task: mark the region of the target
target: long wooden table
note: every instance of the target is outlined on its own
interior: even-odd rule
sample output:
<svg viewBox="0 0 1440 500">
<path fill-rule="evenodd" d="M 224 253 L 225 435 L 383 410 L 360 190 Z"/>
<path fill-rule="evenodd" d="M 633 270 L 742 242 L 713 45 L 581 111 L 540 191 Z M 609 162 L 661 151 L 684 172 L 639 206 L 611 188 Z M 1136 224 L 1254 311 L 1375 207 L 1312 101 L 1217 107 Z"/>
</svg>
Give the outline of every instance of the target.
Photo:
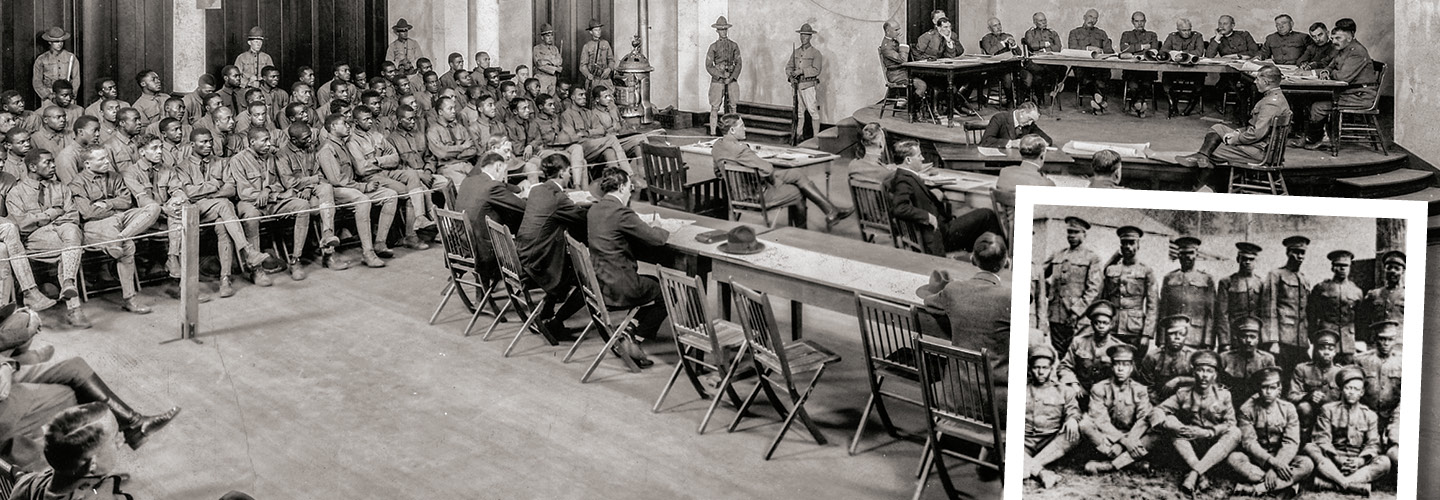
<svg viewBox="0 0 1440 500">
<path fill-rule="evenodd" d="M 1195 185 L 1197 172 L 1193 169 L 1184 168 L 1162 159 L 1144 158 L 1123 158 L 1123 181 L 1128 185 L 1154 190 L 1169 186 L 1184 188 Z M 977 145 L 938 143 L 934 145 L 941 159 L 946 162 L 975 163 L 984 166 L 965 170 L 988 174 L 996 172 L 1004 166 L 1019 164 L 1021 160 L 1016 149 L 998 148 L 1006 156 L 989 156 L 979 153 Z M 1046 165 L 1075 165 L 1080 167 L 1080 171 L 1072 173 L 1089 175 L 1084 170 L 1089 164 L 1092 157 L 1080 155 L 1072 155 L 1058 149 L 1046 151 L 1045 160 Z"/>
<path fill-rule="evenodd" d="M 825 185 L 826 195 L 830 196 L 830 184 L 833 162 L 840 157 L 835 154 L 817 150 L 796 147 L 776 146 L 751 143 L 751 147 L 761 158 L 770 162 L 774 167 L 783 169 L 800 168 L 823 168 L 826 180 Z M 692 166 L 705 165 L 712 165 L 714 161 L 712 151 L 714 140 L 709 140 L 679 146 L 684 156 L 685 163 Z M 701 172 L 690 171 L 689 179 L 692 183 L 713 177 L 713 169 L 702 169 Z"/>
<path fill-rule="evenodd" d="M 1007 74 L 1017 72 L 1021 69 L 1021 59 L 1017 57 L 999 57 L 975 55 L 963 55 L 956 58 L 940 59 L 933 61 L 913 61 L 902 64 L 907 73 L 907 78 L 913 93 L 913 80 L 917 77 L 932 76 L 943 77 L 946 83 L 945 88 L 950 90 L 947 94 L 947 113 L 954 110 L 954 82 L 957 77 L 982 77 L 992 74 Z M 1009 86 L 1009 101 L 1012 107 L 1016 101 L 1013 86 Z M 947 127 L 953 127 L 955 120 L 947 120 Z M 914 121 L 916 113 L 910 114 L 910 122 Z"/>
</svg>

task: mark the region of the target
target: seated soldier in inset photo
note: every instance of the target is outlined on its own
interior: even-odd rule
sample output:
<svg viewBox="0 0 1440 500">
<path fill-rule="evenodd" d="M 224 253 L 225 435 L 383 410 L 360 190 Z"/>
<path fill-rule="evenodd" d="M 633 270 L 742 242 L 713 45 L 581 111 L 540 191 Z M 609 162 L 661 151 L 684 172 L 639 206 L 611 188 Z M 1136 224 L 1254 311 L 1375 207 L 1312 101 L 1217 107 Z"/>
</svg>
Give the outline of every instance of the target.
<svg viewBox="0 0 1440 500">
<path fill-rule="evenodd" d="M 1111 345 L 1106 351 L 1113 376 L 1091 386 L 1089 408 L 1086 418 L 1081 423 L 1080 430 L 1106 460 L 1086 462 L 1085 469 L 1088 473 L 1098 473 L 1119 470 L 1146 456 L 1158 436 L 1150 430 L 1150 416 L 1153 410 L 1147 386 L 1131 378 L 1135 368 L 1135 349 L 1127 344 Z"/>
</svg>

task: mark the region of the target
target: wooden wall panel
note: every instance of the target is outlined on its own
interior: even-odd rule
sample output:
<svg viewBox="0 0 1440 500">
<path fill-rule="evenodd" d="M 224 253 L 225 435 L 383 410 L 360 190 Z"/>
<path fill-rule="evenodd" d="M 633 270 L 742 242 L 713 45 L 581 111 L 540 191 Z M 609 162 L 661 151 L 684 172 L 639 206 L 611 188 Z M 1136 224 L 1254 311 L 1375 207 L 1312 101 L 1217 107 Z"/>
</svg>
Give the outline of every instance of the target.
<svg viewBox="0 0 1440 500">
<path fill-rule="evenodd" d="M 539 43 L 539 34 L 544 23 L 551 23 L 555 32 L 555 42 L 560 50 L 563 59 L 561 77 L 574 82 L 580 78 L 579 65 L 583 46 L 590 38 L 586 30 L 590 19 L 597 19 L 606 25 L 606 38 L 610 39 L 613 48 L 614 0 L 533 0 L 534 24 L 532 46 Z M 617 52 L 616 57 L 620 57 L 626 52 Z M 525 61 L 526 65 L 533 65 L 533 61 Z"/>
<path fill-rule="evenodd" d="M 147 0 L 77 0 L 80 26 L 76 52 L 82 63 L 83 88 L 78 90 L 83 102 L 88 103 L 95 97 L 98 82 L 105 77 L 116 78 L 121 99 L 132 102 L 139 97 L 140 92 L 134 80 L 135 75 L 146 68 L 160 71 L 165 88 L 170 88 L 173 31 L 171 5 L 167 2 L 155 2 Z"/>
<path fill-rule="evenodd" d="M 34 59 L 48 48 L 38 36 L 50 26 L 60 26 L 74 35 L 78 30 L 72 2 L 47 0 L 2 0 L 0 4 L 0 89 L 18 89 L 30 107 L 38 106 L 39 98 L 34 94 L 30 83 Z M 67 49 L 75 52 L 76 37 L 68 42 Z M 82 77 L 89 78 L 82 71 Z"/>
<path fill-rule="evenodd" d="M 310 66 L 316 70 L 319 83 L 331 79 L 335 62 L 346 61 L 353 68 L 363 64 L 372 72 L 376 71 L 386 48 L 388 32 L 386 21 L 387 0 L 226 0 L 222 8 L 207 12 L 207 33 L 206 48 L 207 70 L 215 74 L 247 48 L 245 39 L 249 28 L 259 25 L 267 32 L 267 39 L 264 51 L 270 55 L 282 73 L 282 85 L 287 87 L 296 79 L 300 66 Z"/>
</svg>

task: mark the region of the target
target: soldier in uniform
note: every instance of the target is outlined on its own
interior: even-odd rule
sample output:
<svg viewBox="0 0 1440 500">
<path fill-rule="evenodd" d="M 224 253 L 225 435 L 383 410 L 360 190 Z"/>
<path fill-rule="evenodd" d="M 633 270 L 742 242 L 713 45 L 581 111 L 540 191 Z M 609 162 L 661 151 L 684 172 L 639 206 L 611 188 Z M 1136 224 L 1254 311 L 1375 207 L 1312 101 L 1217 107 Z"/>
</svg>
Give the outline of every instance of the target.
<svg viewBox="0 0 1440 500">
<path fill-rule="evenodd" d="M 1115 309 L 1114 305 L 1104 300 L 1100 300 L 1091 305 L 1085 313 L 1091 324 L 1075 338 L 1059 363 L 1056 376 L 1059 383 L 1076 394 L 1077 398 L 1085 398 L 1093 384 L 1111 375 L 1109 349 L 1114 346 L 1126 344 L 1113 336 Z"/>
<path fill-rule="evenodd" d="M 1281 14 L 1274 18 L 1276 31 L 1266 37 L 1264 44 L 1260 46 L 1259 59 L 1270 60 L 1277 64 L 1296 65 L 1310 43 L 1309 37 L 1304 33 L 1294 31 L 1294 22 L 1292 17 L 1287 14 Z"/>
<path fill-rule="evenodd" d="M 728 30 L 732 25 L 721 15 L 712 26 L 717 32 L 719 38 L 709 46 L 706 56 L 706 70 L 712 76 L 708 94 L 710 106 L 710 135 L 715 135 L 722 106 L 725 114 L 732 113 L 738 90 L 736 82 L 743 66 L 738 44 L 728 38 Z"/>
<path fill-rule="evenodd" d="M 1247 400 L 1256 390 L 1251 384 L 1254 374 L 1263 369 L 1277 366 L 1274 355 L 1257 349 L 1261 328 L 1261 319 L 1254 317 L 1240 317 L 1232 324 L 1233 342 L 1229 351 L 1221 354 L 1221 373 L 1220 382 L 1228 387 L 1235 396 L 1234 403 L 1237 408 Z"/>
<path fill-rule="evenodd" d="M 1263 96 L 1252 107 L 1248 126 L 1238 131 L 1222 124 L 1212 125 L 1197 153 L 1177 157 L 1177 162 L 1184 166 L 1201 169 L 1201 184 L 1205 184 L 1213 167 L 1213 163 L 1257 163 L 1263 161 L 1269 140 L 1269 136 L 1274 120 L 1291 115 L 1290 106 L 1280 87 L 1282 75 L 1276 66 L 1266 66 L 1259 71 L 1255 79 L 1256 90 Z"/>
<path fill-rule="evenodd" d="M 795 139 L 797 143 L 803 136 L 805 113 L 809 113 L 812 125 L 812 137 L 819 135 L 821 118 L 819 114 L 819 105 L 817 93 L 818 77 L 822 70 L 822 64 L 820 52 L 810 44 L 815 32 L 809 23 L 805 23 L 798 31 L 801 42 L 800 46 L 794 49 L 786 66 L 786 74 L 790 81 L 795 84 L 800 113 L 795 124 Z"/>
<path fill-rule="evenodd" d="M 405 19 L 401 17 L 392 28 L 397 38 L 389 44 L 385 56 L 386 60 L 395 63 L 404 76 L 415 74 L 418 60 L 423 57 L 419 44 L 408 36 L 413 26 Z"/>
<path fill-rule="evenodd" d="M 1262 248 L 1255 244 L 1247 242 L 1236 243 L 1238 271 L 1220 280 L 1217 290 L 1216 307 L 1213 322 L 1216 340 L 1222 344 L 1230 340 L 1230 325 L 1235 319 L 1246 316 L 1257 316 L 1261 314 L 1260 301 L 1264 280 L 1254 273 L 1254 264 Z"/>
<path fill-rule="evenodd" d="M 892 86 L 897 85 L 908 85 L 908 72 L 902 67 L 907 60 L 907 55 L 900 52 L 900 45 L 901 27 L 898 22 L 886 21 L 883 26 L 885 35 L 878 49 L 879 56 L 884 70 L 887 84 Z"/>
<path fill-rule="evenodd" d="M 1089 50 L 1107 54 L 1115 53 L 1111 39 L 1105 31 L 1095 26 L 1098 21 L 1098 10 L 1090 9 L 1083 16 L 1083 25 L 1071 30 L 1068 36 L 1068 45 L 1070 49 Z M 1075 68 L 1075 72 L 1078 79 L 1077 92 L 1084 93 L 1089 87 L 1091 99 L 1089 106 L 1094 113 L 1103 114 L 1107 107 L 1104 94 L 1110 75 L 1109 68 Z"/>
<path fill-rule="evenodd" d="M 1389 457 L 1381 453 L 1378 415 L 1359 401 L 1365 392 L 1365 375 L 1359 368 L 1347 367 L 1336 374 L 1336 384 L 1342 388 L 1342 399 L 1325 404 L 1317 419 L 1311 442 L 1305 445 L 1304 450 L 1316 463 L 1315 487 L 1319 488 L 1369 495 L 1372 481 L 1391 470 L 1392 463 Z"/>
<path fill-rule="evenodd" d="M 987 20 L 987 27 L 988 31 L 979 42 L 981 52 L 987 55 L 994 55 L 1007 54 L 1020 55 L 1019 40 L 1012 35 L 1004 31 L 1002 23 L 998 18 L 993 17 Z M 999 79 L 1007 94 L 1018 96 L 1020 94 L 1014 94 L 1014 75 L 1008 72 L 1003 75 L 987 78 L 983 84 L 982 89 L 989 89 Z M 984 98 L 984 91 L 982 90 L 982 101 Z"/>
<path fill-rule="evenodd" d="M 1290 146 L 1300 145 L 1307 149 L 1319 149 L 1329 123 L 1329 117 L 1336 108 L 1353 110 L 1369 108 L 1376 98 L 1381 76 L 1375 69 L 1367 49 L 1356 39 L 1353 22 L 1348 27 L 1338 22 L 1331 32 L 1336 54 L 1328 66 L 1318 72 L 1324 78 L 1346 82 L 1350 84 L 1333 99 L 1317 100 L 1310 105 L 1308 123 L 1303 144 L 1298 144 L 1298 140 L 1291 141 Z"/>
<path fill-rule="evenodd" d="M 1259 55 L 1260 50 L 1252 35 L 1247 31 L 1234 29 L 1235 20 L 1231 15 L 1221 15 L 1217 22 L 1216 35 L 1211 38 L 1206 45 L 1205 57 L 1212 58 L 1239 59 L 1244 60 L 1253 58 Z M 1215 87 L 1221 92 L 1233 91 L 1242 96 L 1244 80 L 1234 75 L 1222 74 Z M 1216 110 L 1223 113 L 1223 99 L 1216 98 Z"/>
<path fill-rule="evenodd" d="M 1197 493 L 1209 488 L 1209 481 L 1206 475 L 1210 469 L 1228 457 L 1242 439 L 1242 433 L 1238 427 L 1230 392 L 1225 388 L 1217 384 L 1219 358 L 1213 351 L 1203 350 L 1195 353 L 1190 360 L 1194 382 L 1192 386 L 1179 388 L 1173 395 L 1157 406 L 1152 415 L 1152 426 L 1172 433 L 1171 444 L 1190 470 L 1180 486 L 1187 493 Z M 1199 447 L 1206 448 L 1202 456 Z"/>
<path fill-rule="evenodd" d="M 597 19 L 591 19 L 586 30 L 592 38 L 582 46 L 580 65 L 579 69 L 584 81 L 586 90 L 600 84 L 609 86 L 612 78 L 616 62 L 613 49 L 608 41 L 601 38 L 604 25 Z M 548 93 L 556 95 L 553 89 L 547 91 L 542 81 L 542 93 Z"/>
<path fill-rule="evenodd" d="M 1170 33 L 1160 47 L 1161 52 L 1169 53 L 1177 51 L 1187 53 L 1193 56 L 1202 56 L 1205 49 L 1205 43 L 1203 36 L 1195 32 L 1191 21 L 1185 18 L 1181 18 L 1176 21 L 1176 31 Z M 1168 116 L 1172 117 L 1178 114 L 1176 94 L 1171 91 L 1179 88 L 1189 90 L 1197 95 L 1204 83 L 1205 75 L 1200 73 L 1176 72 L 1166 72 L 1162 77 L 1162 81 L 1168 100 Z M 1200 100 L 1192 97 L 1190 103 L 1182 114 L 1187 117 Z"/>
<path fill-rule="evenodd" d="M 71 35 L 57 25 L 48 29 L 40 36 L 48 44 L 48 50 L 37 56 L 33 64 L 31 82 L 34 91 L 41 100 L 51 98 L 53 83 L 59 80 L 68 80 L 75 89 L 82 88 L 81 73 L 81 65 L 75 55 L 64 48 L 65 41 L 70 39 Z"/>
<path fill-rule="evenodd" d="M 1137 347 L 1137 351 L 1143 353 L 1148 351 L 1154 334 L 1157 314 L 1158 291 L 1157 282 L 1153 270 L 1148 266 L 1138 261 L 1139 242 L 1145 233 L 1135 226 L 1125 226 L 1116 230 L 1120 240 L 1120 261 L 1105 268 L 1101 298 L 1116 304 L 1117 310 L 1115 319 L 1118 326 L 1116 334 L 1121 340 Z"/>
<path fill-rule="evenodd" d="M 256 26 L 250 29 L 247 36 L 248 50 L 235 58 L 234 65 L 240 70 L 241 78 L 241 88 L 258 86 L 262 76 L 262 69 L 274 65 L 272 58 L 266 53 L 261 51 L 265 40 L 265 35 L 262 27 Z M 249 103 L 237 102 L 237 106 Z"/>
<path fill-rule="evenodd" d="M 1178 247 L 1177 254 L 1180 268 L 1165 275 L 1160 288 L 1159 315 L 1165 317 L 1176 315 L 1184 315 L 1189 318 L 1190 329 L 1184 341 L 1186 345 L 1198 349 L 1215 349 L 1218 343 L 1211 328 L 1211 315 L 1214 307 L 1215 295 L 1215 280 L 1210 274 L 1195 268 L 1196 260 L 1201 240 L 1192 236 L 1183 236 L 1172 241 Z"/>
<path fill-rule="evenodd" d="M 1122 469 L 1137 460 L 1146 456 L 1157 439 L 1157 435 L 1150 432 L 1150 416 L 1153 411 L 1148 388 L 1130 377 L 1135 369 L 1135 353 L 1133 347 L 1126 344 L 1117 344 L 1108 348 L 1106 354 L 1111 360 L 1112 377 L 1098 382 L 1091 388 L 1088 415 L 1080 424 L 1081 432 L 1107 460 L 1085 463 L 1085 470 L 1092 474 Z"/>
<path fill-rule="evenodd" d="M 1022 74 L 1025 85 L 1031 93 L 1031 100 L 1038 105 L 1043 104 L 1043 97 L 1047 95 L 1051 97 L 1053 106 L 1054 95 L 1059 91 L 1055 87 L 1063 75 L 1060 69 L 1050 66 L 1043 66 L 1027 60 L 1024 64 Z M 1034 27 L 1026 31 L 1022 38 L 1022 43 L 1028 53 L 1051 52 L 1058 52 L 1062 49 L 1061 40 L 1057 32 L 1048 28 L 1048 21 L 1045 14 L 1041 12 L 1037 12 L 1031 16 Z"/>
<path fill-rule="evenodd" d="M 1308 323 L 1311 330 L 1332 330 L 1340 335 L 1340 352 L 1336 359 L 1341 364 L 1349 364 L 1356 351 L 1355 321 L 1355 308 L 1364 296 L 1363 291 L 1349 279 L 1354 254 L 1347 250 L 1335 250 L 1326 255 L 1331 262 L 1333 277 L 1317 284 L 1311 289 L 1307 302 L 1307 313 Z"/>
<path fill-rule="evenodd" d="M 1160 50 L 1160 41 L 1157 33 L 1145 29 L 1147 19 L 1145 13 L 1137 11 L 1133 13 L 1131 19 L 1134 29 L 1121 34 L 1119 52 L 1121 59 L 1137 59 L 1150 50 Z M 1144 118 L 1148 108 L 1157 72 L 1125 70 L 1122 75 L 1126 85 L 1126 111 L 1134 110 L 1138 117 Z"/>
<path fill-rule="evenodd" d="M 937 10 L 932 13 L 933 28 L 920 36 L 911 48 L 910 58 L 915 61 L 930 61 L 957 57 L 964 53 L 963 45 L 958 41 L 952 28 L 952 23 L 945 15 L 943 11 Z M 915 93 L 922 101 L 929 98 L 929 87 L 943 87 L 949 83 L 944 79 L 932 77 L 926 78 L 917 77 L 912 80 Z M 963 86 L 958 89 L 943 89 L 961 97 L 962 112 L 967 115 L 975 114 L 964 101 L 965 90 Z"/>
<path fill-rule="evenodd" d="M 1403 252 L 1397 250 L 1384 253 L 1381 257 L 1383 270 L 1384 286 L 1367 291 L 1355 314 L 1355 324 L 1365 326 L 1367 331 L 1357 333 L 1357 350 L 1365 350 L 1367 346 L 1358 345 L 1362 340 L 1368 344 L 1373 343 L 1372 332 L 1368 330 L 1368 326 L 1387 320 L 1396 321 L 1403 329 L 1404 321 L 1404 297 L 1405 293 L 1404 274 L 1406 266 L 1406 256 Z"/>
<path fill-rule="evenodd" d="M 1300 422 L 1294 405 L 1280 397 L 1282 380 L 1280 368 L 1270 367 L 1255 373 L 1253 383 L 1260 390 L 1241 405 L 1239 416 L 1242 439 L 1238 450 L 1230 453 L 1228 463 L 1245 481 L 1235 486 L 1234 494 L 1261 496 L 1287 490 L 1292 494 L 1298 493 L 1298 485 L 1308 478 L 1314 470 L 1314 460 L 1300 454 Z"/>
<path fill-rule="evenodd" d="M 542 92 L 553 93 L 556 80 L 562 68 L 563 60 L 560 51 L 554 44 L 554 29 L 548 22 L 542 25 L 540 34 L 541 42 L 533 47 L 532 52 L 533 64 L 535 68 L 535 77 L 540 80 Z M 508 106 L 508 102 L 500 104 Z"/>
<path fill-rule="evenodd" d="M 1193 384 L 1192 369 L 1189 358 L 1196 352 L 1195 348 L 1185 345 L 1183 341 L 1190 332 L 1189 319 L 1186 315 L 1174 315 L 1163 318 L 1160 322 L 1166 340 L 1160 349 L 1153 350 L 1145 356 L 1140 366 L 1140 373 L 1143 382 L 1150 386 L 1152 394 L 1152 402 L 1159 402 L 1165 400 L 1179 388 Z"/>
<path fill-rule="evenodd" d="M 1049 330 L 1054 347 L 1060 352 L 1068 351 L 1069 345 L 1084 311 L 1101 293 L 1103 268 L 1100 257 L 1084 245 L 1086 233 L 1091 227 L 1090 223 L 1078 217 L 1065 217 L 1067 248 L 1052 254 L 1043 264 L 1044 274 L 1049 277 L 1049 295 L 1045 299 L 1049 312 Z"/>
<path fill-rule="evenodd" d="M 1324 329 L 1316 332 L 1312 337 L 1312 360 L 1295 366 L 1291 377 L 1290 390 L 1287 399 L 1295 404 L 1301 420 L 1303 433 L 1308 437 L 1314 422 L 1315 415 L 1324 404 L 1339 400 L 1340 396 L 1339 386 L 1335 384 L 1335 376 L 1342 367 L 1335 362 L 1340 335 L 1332 330 Z"/>
<path fill-rule="evenodd" d="M 1300 270 L 1310 239 L 1298 235 L 1285 238 L 1282 242 L 1286 248 L 1287 264 L 1267 274 L 1262 289 L 1262 317 L 1264 324 L 1261 334 L 1261 346 L 1276 355 L 1276 362 L 1283 366 L 1293 366 L 1303 359 L 1308 348 L 1308 334 L 1305 324 L 1308 293 L 1311 288 L 1310 281 Z"/>
<path fill-rule="evenodd" d="M 1062 477 L 1044 467 L 1062 457 L 1080 441 L 1080 424 L 1082 416 L 1074 394 L 1058 385 L 1052 376 L 1055 353 L 1049 345 L 1031 345 L 1029 357 L 1029 376 L 1026 394 L 1025 448 L 1024 477 L 1037 479 L 1047 488 L 1057 483 Z"/>
<path fill-rule="evenodd" d="M 1366 389 L 1362 402 L 1387 421 L 1399 406 L 1402 368 L 1402 359 L 1396 343 L 1400 333 L 1400 324 L 1393 320 L 1383 320 L 1371 326 L 1374 336 L 1374 350 L 1355 356 L 1355 366 L 1361 369 L 1365 375 Z"/>
</svg>

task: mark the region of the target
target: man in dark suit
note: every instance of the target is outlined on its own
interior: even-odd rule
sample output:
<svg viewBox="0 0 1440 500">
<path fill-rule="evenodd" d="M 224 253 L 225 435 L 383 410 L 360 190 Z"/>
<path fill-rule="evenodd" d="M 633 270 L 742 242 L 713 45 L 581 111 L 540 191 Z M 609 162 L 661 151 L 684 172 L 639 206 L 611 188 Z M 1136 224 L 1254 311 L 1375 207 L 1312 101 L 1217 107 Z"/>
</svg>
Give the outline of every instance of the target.
<svg viewBox="0 0 1440 500">
<path fill-rule="evenodd" d="M 802 196 L 817 205 L 826 215 L 827 226 L 852 215 L 854 207 L 840 208 L 834 205 L 819 187 L 817 187 L 801 169 L 777 169 L 768 161 L 761 158 L 742 140 L 746 139 L 744 122 L 738 114 L 731 113 L 720 117 L 720 129 L 721 137 L 715 141 L 712 151 L 717 176 L 724 175 L 720 166 L 722 160 L 732 160 L 744 166 L 759 171 L 761 175 L 769 179 L 774 186 L 767 191 L 766 197 L 767 201 L 777 204 Z"/>
<path fill-rule="evenodd" d="M 986 232 L 976 239 L 970 262 L 981 269 L 968 280 L 952 280 L 947 271 L 938 270 L 932 274 L 931 283 L 917 291 L 927 308 L 935 310 L 949 318 L 952 345 L 973 350 L 988 349 L 990 353 L 992 380 L 997 401 L 1003 416 L 1008 386 L 1008 352 L 1009 346 L 1011 285 L 1008 276 L 1002 279 L 998 274 L 1009 265 L 1008 250 L 1003 238 L 998 233 Z"/>
<path fill-rule="evenodd" d="M 1011 112 L 1000 112 L 992 116 L 980 140 L 980 146 L 986 147 L 1005 148 L 1018 146 L 1018 141 L 1021 137 L 1032 134 L 1037 135 L 1044 139 L 1048 145 L 1055 143 L 1036 123 L 1040 116 L 1039 110 L 1033 102 L 1024 102 Z"/>
<path fill-rule="evenodd" d="M 959 217 L 955 217 L 946 202 L 926 187 L 916 170 L 921 168 L 921 151 L 917 141 L 903 141 L 896 146 L 896 150 L 904 159 L 883 183 L 886 192 L 890 198 L 891 217 L 916 225 L 926 252 L 932 255 L 944 255 L 948 252 L 963 250 L 970 251 L 981 233 L 990 232 L 1003 235 L 1003 229 L 994 211 L 988 208 L 976 208 Z"/>
<path fill-rule="evenodd" d="M 526 200 L 518 196 L 519 188 L 505 181 L 509 164 L 501 154 L 491 152 L 478 161 L 479 168 L 473 169 L 459 189 L 455 209 L 465 213 L 472 235 L 477 266 L 482 278 L 488 280 L 499 279 L 498 268 L 486 221 L 487 217 L 495 219 L 514 231 L 518 229 L 520 219 L 526 208 Z M 514 167 L 518 168 L 523 164 L 515 163 Z"/>
<path fill-rule="evenodd" d="M 670 233 L 664 229 L 646 224 L 627 206 L 634 187 L 629 175 L 619 167 L 607 167 L 599 180 L 599 187 L 603 195 L 588 211 L 588 244 L 595 270 L 607 307 L 614 309 L 638 308 L 635 318 L 637 323 L 631 333 L 638 341 L 653 340 L 667 316 L 666 309 L 661 299 L 661 289 L 656 277 L 638 275 L 635 247 L 659 247 L 664 245 Z M 636 345 L 629 354 L 642 368 L 653 364 Z"/>
<path fill-rule="evenodd" d="M 577 293 L 571 293 L 577 282 L 568 259 L 565 235 L 568 231 L 578 239 L 584 239 L 585 209 L 572 202 L 561 187 L 569 181 L 570 165 L 565 155 L 551 155 L 541 162 L 542 182 L 531 189 L 516 237 L 517 247 L 522 266 L 536 285 L 546 291 L 537 324 L 554 338 L 560 340 L 572 334 L 564 329 L 562 322 L 584 307 L 583 297 Z M 557 302 L 564 300 L 556 312 Z"/>
</svg>

